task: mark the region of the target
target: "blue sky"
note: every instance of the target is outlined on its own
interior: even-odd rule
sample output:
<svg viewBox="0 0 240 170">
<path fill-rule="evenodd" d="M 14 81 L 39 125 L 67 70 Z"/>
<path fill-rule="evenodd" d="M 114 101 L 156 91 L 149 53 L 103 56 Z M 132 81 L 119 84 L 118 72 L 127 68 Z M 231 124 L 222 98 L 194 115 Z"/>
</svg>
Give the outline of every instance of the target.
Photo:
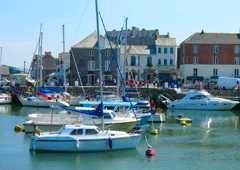
<svg viewBox="0 0 240 170">
<path fill-rule="evenodd" d="M 62 49 L 62 40 L 61 25 L 65 23 L 66 31 L 66 43 L 67 49 L 90 33 L 95 30 L 95 13 L 94 0 L 2 0 L 0 7 L 0 44 L 3 48 L 2 64 L 13 65 L 23 67 L 23 61 L 31 62 L 32 56 L 38 38 L 40 22 L 42 23 L 44 35 L 43 46 L 45 51 L 52 51 L 55 57 Z M 194 32 L 199 32 L 202 28 L 207 32 L 239 32 L 240 26 L 238 10 L 239 12 L 240 0 L 230 0 L 226 1 L 214 0 L 163 0 L 123 0 L 119 1 L 115 0 L 99 0 L 99 9 L 103 17 L 108 30 L 121 28 L 125 16 L 129 17 L 129 27 L 136 26 L 141 28 L 154 29 L 158 29 L 162 35 L 170 31 L 170 35 L 177 38 L 178 44 Z"/>
</svg>

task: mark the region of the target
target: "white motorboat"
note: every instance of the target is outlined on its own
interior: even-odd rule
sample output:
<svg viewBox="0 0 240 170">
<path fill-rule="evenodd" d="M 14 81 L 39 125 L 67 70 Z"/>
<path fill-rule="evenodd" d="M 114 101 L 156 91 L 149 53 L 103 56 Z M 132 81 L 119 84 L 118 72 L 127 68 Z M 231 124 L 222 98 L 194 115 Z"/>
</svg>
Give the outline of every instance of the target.
<svg viewBox="0 0 240 170">
<path fill-rule="evenodd" d="M 70 105 L 66 102 L 60 99 L 52 99 L 50 100 L 44 99 L 40 97 L 34 96 L 26 97 L 20 96 L 19 99 L 20 103 L 21 101 L 22 106 L 37 107 L 43 107 L 60 106 L 68 106 Z"/>
<path fill-rule="evenodd" d="M 31 142 L 30 149 L 36 151 L 54 151 L 77 152 L 81 152 L 102 151 L 107 151 L 125 149 L 134 149 L 139 143 L 141 138 L 141 134 L 132 133 L 128 133 L 120 131 L 102 130 L 95 126 L 85 125 L 66 125 L 61 129 L 57 132 L 51 132 L 41 133 L 40 135 L 36 135 L 32 138 Z"/>
<path fill-rule="evenodd" d="M 0 93 L 0 104 L 8 104 L 12 102 L 12 98 L 11 95 L 4 93 Z"/>
<path fill-rule="evenodd" d="M 178 109 L 197 110 L 230 110 L 234 108 L 239 102 L 212 96 L 211 94 L 206 91 L 202 90 L 200 91 L 191 91 L 186 94 L 186 96 L 179 100 L 172 101 L 168 103 L 167 104 L 168 109 L 172 109 L 173 110 Z"/>
</svg>

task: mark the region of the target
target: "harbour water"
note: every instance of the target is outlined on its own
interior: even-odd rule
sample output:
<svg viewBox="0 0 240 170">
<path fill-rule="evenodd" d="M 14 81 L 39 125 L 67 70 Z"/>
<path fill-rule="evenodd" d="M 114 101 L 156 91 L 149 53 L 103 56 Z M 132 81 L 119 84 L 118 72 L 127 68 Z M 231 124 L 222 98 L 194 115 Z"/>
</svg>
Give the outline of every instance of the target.
<svg viewBox="0 0 240 170">
<path fill-rule="evenodd" d="M 41 112 L 51 112 L 47 109 L 27 108 L 19 107 L 11 105 L 0 106 L 0 144 L 1 148 L 0 157 L 0 170 L 51 170 L 73 170 L 77 169 L 98 170 L 122 170 L 127 169 L 136 170 L 156 170 L 154 169 L 168 170 L 179 169 L 177 170 L 196 169 L 216 169 L 220 170 L 231 169 L 239 169 L 240 165 L 240 154 L 239 150 L 240 146 L 240 120 L 238 113 L 214 111 L 209 112 L 205 111 L 184 111 L 168 113 L 168 116 L 182 114 L 188 117 L 192 118 L 193 122 L 191 126 L 182 126 L 173 120 L 163 124 L 155 124 L 155 127 L 160 129 L 160 134 L 156 136 L 147 135 L 148 140 L 152 144 L 156 151 L 156 156 L 148 159 L 145 155 L 145 151 L 147 147 L 144 138 L 136 150 L 128 150 L 112 152 L 84 153 L 37 153 L 29 151 L 30 136 L 20 133 L 16 133 L 13 131 L 15 124 L 23 122 L 28 113 Z"/>
</svg>

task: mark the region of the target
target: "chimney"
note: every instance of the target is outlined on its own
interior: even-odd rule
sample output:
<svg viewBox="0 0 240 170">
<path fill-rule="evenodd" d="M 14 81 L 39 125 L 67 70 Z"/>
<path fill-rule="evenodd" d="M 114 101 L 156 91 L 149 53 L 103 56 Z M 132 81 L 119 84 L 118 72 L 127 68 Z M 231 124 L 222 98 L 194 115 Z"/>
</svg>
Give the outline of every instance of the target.
<svg viewBox="0 0 240 170">
<path fill-rule="evenodd" d="M 204 33 L 204 31 L 203 28 L 200 34 L 203 35 Z"/>
</svg>

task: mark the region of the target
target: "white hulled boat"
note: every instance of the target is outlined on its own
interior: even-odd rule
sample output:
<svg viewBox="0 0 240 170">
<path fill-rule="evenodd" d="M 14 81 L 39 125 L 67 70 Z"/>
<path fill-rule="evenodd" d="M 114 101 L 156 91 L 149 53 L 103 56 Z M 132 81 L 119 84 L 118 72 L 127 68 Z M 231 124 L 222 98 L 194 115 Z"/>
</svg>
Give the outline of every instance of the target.
<svg viewBox="0 0 240 170">
<path fill-rule="evenodd" d="M 99 61 L 100 71 L 100 76 L 99 80 L 100 88 L 100 103 L 98 108 L 92 111 L 86 111 L 91 115 L 95 115 L 101 118 L 102 130 L 99 130 L 96 126 L 82 125 L 79 126 L 75 125 L 66 125 L 63 129 L 58 132 L 54 133 L 43 133 L 39 135 L 33 137 L 31 143 L 30 147 L 32 150 L 57 151 L 81 152 L 98 151 L 104 151 L 124 149 L 128 149 L 135 148 L 139 143 L 141 138 L 141 134 L 131 133 L 127 133 L 122 131 L 118 131 L 104 130 L 104 123 L 103 100 L 103 85 L 102 60 L 100 48 L 100 40 L 98 16 L 99 13 L 98 8 L 97 0 L 95 0 L 96 11 L 97 29 L 98 38 L 97 39 L 97 45 Z"/>
<path fill-rule="evenodd" d="M 11 95 L 10 95 L 6 93 L 0 93 L 0 104 L 8 104 L 12 102 L 12 98 Z"/>
<path fill-rule="evenodd" d="M 77 152 L 82 152 L 101 151 L 105 151 L 125 149 L 134 149 L 140 141 L 142 135 L 138 134 L 131 134 L 121 131 L 101 130 L 95 126 L 85 125 L 65 125 L 60 131 L 56 132 L 50 132 L 42 133 L 41 135 L 37 135 L 32 138 L 30 149 L 37 151 L 54 151 Z"/>
<path fill-rule="evenodd" d="M 40 97 L 36 96 L 32 96 L 26 97 L 21 96 L 20 95 L 19 100 L 22 105 L 22 106 L 35 107 L 43 107 L 60 106 L 68 106 L 70 105 L 66 102 L 60 99 L 49 99 L 51 100 L 44 99 Z"/>
<path fill-rule="evenodd" d="M 230 110 L 234 108 L 239 102 L 212 96 L 212 95 L 207 92 L 208 91 L 191 91 L 186 94 L 186 96 L 179 100 L 176 100 L 168 103 L 167 105 L 168 109 L 179 109 L 198 110 Z"/>
</svg>

